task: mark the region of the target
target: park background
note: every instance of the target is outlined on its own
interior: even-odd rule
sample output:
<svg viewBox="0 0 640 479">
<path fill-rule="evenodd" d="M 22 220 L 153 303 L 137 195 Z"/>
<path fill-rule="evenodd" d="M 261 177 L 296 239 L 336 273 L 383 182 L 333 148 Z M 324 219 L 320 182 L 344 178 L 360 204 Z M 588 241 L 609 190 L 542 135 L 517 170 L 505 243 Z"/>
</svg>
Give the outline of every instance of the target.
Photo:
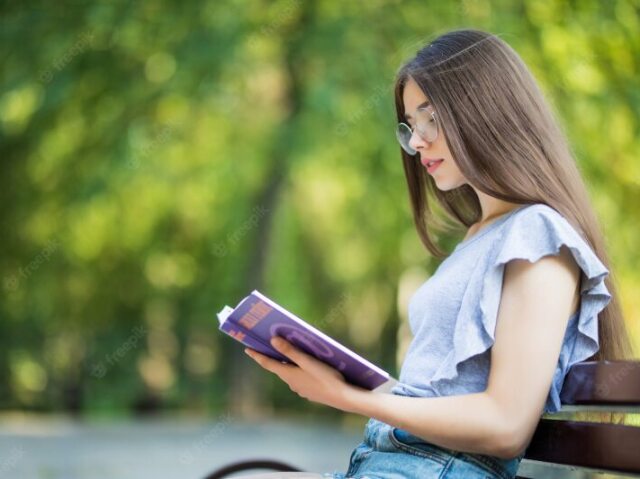
<svg viewBox="0 0 640 479">
<path fill-rule="evenodd" d="M 396 70 L 425 43 L 451 28 L 476 27 L 498 34 L 522 56 L 540 83 L 569 138 L 604 232 L 626 319 L 637 352 L 640 348 L 640 221 L 639 111 L 640 3 L 636 0 L 566 2 L 555 1 L 276 1 L 115 1 L 1 2 L 2 74 L 0 86 L 0 220 L 3 228 L 0 255 L 0 408 L 16 435 L 25 421 L 36 425 L 61 416 L 101 423 L 143 417 L 203 418 L 221 424 L 277 418 L 331 423 L 359 430 L 366 420 L 305 401 L 243 354 L 242 347 L 218 331 L 216 313 L 256 288 L 396 376 L 408 344 L 407 301 L 440 263 L 423 248 L 414 229 L 397 140 L 392 89 Z M 440 244 L 449 252 L 465 233 L 461 230 L 440 236 Z"/>
</svg>

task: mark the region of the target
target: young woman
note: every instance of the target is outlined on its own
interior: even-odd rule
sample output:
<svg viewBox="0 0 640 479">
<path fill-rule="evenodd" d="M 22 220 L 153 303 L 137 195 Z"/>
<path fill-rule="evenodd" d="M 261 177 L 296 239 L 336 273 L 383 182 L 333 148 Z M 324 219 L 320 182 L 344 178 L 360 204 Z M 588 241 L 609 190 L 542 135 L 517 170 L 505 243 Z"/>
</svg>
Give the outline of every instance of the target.
<svg viewBox="0 0 640 479">
<path fill-rule="evenodd" d="M 273 345 L 298 365 L 285 364 L 247 349 L 247 353 L 263 367 L 279 376 L 293 391 L 308 400 L 369 417 L 362 442 L 353 450 L 346 473 L 315 474 L 281 473 L 246 477 L 423 478 L 513 478 L 542 413 L 560 410 L 559 394 L 567 371 L 575 363 L 589 359 L 624 359 L 633 356 L 610 273 L 603 238 L 574 158 L 536 82 L 516 52 L 497 36 L 474 30 L 448 32 L 424 47 L 398 71 L 395 93 L 399 140 L 417 231 L 426 248 L 434 255 L 444 256 L 432 240 L 429 226 L 433 219 L 430 205 L 434 200 L 455 221 L 467 228 L 466 236 L 411 298 L 408 312 L 413 339 L 402 366 L 399 381 L 390 394 L 376 394 L 347 384 L 339 373 L 283 340 Z"/>
</svg>

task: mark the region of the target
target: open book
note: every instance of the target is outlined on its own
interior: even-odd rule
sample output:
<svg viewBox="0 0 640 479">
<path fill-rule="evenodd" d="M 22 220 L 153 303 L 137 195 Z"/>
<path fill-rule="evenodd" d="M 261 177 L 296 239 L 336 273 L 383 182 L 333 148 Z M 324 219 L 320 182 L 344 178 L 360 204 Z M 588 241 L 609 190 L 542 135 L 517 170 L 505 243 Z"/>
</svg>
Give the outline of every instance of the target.
<svg viewBox="0 0 640 479">
<path fill-rule="evenodd" d="M 398 382 L 386 372 L 288 311 L 256 290 L 249 294 L 234 309 L 226 305 L 218 315 L 219 329 L 246 346 L 270 357 L 289 363 L 294 362 L 276 351 L 270 344 L 270 339 L 274 336 L 281 336 L 295 346 L 338 370 L 349 383 L 377 393 L 387 393 Z"/>
</svg>

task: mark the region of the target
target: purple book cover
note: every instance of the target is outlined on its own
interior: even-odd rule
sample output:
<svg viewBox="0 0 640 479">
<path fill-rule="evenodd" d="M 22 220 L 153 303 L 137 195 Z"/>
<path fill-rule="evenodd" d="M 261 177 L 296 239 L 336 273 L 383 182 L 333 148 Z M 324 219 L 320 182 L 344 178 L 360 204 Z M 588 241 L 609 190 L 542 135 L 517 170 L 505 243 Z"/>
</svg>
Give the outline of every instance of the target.
<svg viewBox="0 0 640 479">
<path fill-rule="evenodd" d="M 388 392 L 396 382 L 388 373 L 363 358 L 285 309 L 256 290 L 242 300 L 235 309 L 226 306 L 218 315 L 220 325 L 219 329 L 245 345 L 275 359 L 291 363 L 292 361 L 279 353 L 270 346 L 270 339 L 274 336 L 281 336 L 300 349 L 337 369 L 349 383 L 377 392 Z"/>
</svg>

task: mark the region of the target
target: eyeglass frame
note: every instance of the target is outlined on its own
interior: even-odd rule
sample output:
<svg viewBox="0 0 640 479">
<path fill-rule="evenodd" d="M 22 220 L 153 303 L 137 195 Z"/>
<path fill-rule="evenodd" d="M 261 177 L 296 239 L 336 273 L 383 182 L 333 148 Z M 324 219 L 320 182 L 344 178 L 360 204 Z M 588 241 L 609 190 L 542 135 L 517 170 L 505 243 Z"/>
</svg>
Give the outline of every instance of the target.
<svg viewBox="0 0 640 479">
<path fill-rule="evenodd" d="M 396 127 L 396 137 L 401 146 L 406 153 L 414 157 L 418 152 L 408 144 L 412 137 L 418 124 L 417 117 L 416 119 L 416 124 L 413 128 L 407 123 L 403 122 L 399 122 Z M 424 111 L 428 112 L 435 123 L 436 132 L 432 140 L 425 139 L 418 131 L 418 136 L 424 141 L 431 144 L 431 143 L 435 142 L 438 137 L 440 128 L 438 120 L 436 116 L 436 112 L 432 110 L 430 112 L 427 108 L 431 105 L 427 105 L 422 107 L 417 107 L 416 112 L 420 111 Z M 405 127 L 412 133 L 407 144 L 414 152 L 412 153 L 408 152 L 400 140 L 399 134 L 401 125 Z"/>
</svg>

